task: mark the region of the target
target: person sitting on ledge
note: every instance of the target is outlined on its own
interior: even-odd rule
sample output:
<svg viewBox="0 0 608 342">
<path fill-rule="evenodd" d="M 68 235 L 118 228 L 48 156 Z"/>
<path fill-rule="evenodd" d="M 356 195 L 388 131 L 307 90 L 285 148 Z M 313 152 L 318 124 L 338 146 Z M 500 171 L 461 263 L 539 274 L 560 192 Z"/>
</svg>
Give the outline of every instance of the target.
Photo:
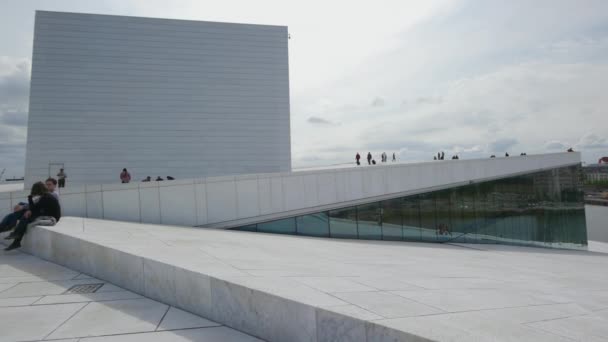
<svg viewBox="0 0 608 342">
<path fill-rule="evenodd" d="M 13 243 L 5 249 L 6 252 L 21 247 L 21 240 L 27 231 L 28 227 L 39 225 L 53 226 L 58 222 L 61 216 L 61 211 L 59 202 L 56 197 L 51 194 L 44 183 L 40 182 L 36 182 L 32 187 L 30 195 L 28 196 L 29 208 L 17 225 L 14 234 L 15 235 Z"/>
<path fill-rule="evenodd" d="M 0 233 L 3 232 L 12 230 L 27 211 L 29 206 L 28 203 L 20 202 L 13 208 L 14 212 L 7 215 L 4 218 L 0 223 Z M 56 189 L 58 183 L 56 179 L 52 178 L 48 178 L 45 182 L 47 188 L 50 194 L 54 196 L 57 199 L 59 199 L 59 195 Z M 6 239 L 10 239 L 14 238 L 14 234 L 10 234 Z"/>
</svg>

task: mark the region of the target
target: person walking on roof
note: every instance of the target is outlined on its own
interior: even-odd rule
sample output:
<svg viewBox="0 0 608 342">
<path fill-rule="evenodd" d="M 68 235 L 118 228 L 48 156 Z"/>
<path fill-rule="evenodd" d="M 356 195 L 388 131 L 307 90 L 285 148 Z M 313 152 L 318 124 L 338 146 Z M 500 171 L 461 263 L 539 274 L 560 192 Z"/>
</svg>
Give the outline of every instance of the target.
<svg viewBox="0 0 608 342">
<path fill-rule="evenodd" d="M 65 186 L 65 181 L 67 177 L 66 173 L 65 173 L 63 168 L 61 168 L 59 173 L 57 174 L 58 186 L 60 188 L 64 188 Z"/>
<path fill-rule="evenodd" d="M 123 169 L 120 175 L 120 179 L 122 183 L 129 183 L 131 179 L 131 175 L 130 174 L 127 170 L 128 169 L 124 168 Z"/>
</svg>

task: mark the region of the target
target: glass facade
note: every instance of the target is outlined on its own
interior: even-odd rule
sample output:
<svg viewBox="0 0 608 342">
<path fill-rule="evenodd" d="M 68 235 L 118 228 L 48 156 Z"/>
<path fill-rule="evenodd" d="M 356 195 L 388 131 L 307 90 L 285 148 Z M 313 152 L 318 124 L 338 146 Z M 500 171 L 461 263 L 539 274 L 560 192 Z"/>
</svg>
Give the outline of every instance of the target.
<svg viewBox="0 0 608 342">
<path fill-rule="evenodd" d="M 337 238 L 404 241 L 447 242 L 524 245 L 566 248 L 584 248 L 587 244 L 587 237 L 582 186 L 582 170 L 580 166 L 572 166 L 513 177 L 478 183 L 443 190 L 374 202 L 236 228 L 238 230 Z"/>
</svg>

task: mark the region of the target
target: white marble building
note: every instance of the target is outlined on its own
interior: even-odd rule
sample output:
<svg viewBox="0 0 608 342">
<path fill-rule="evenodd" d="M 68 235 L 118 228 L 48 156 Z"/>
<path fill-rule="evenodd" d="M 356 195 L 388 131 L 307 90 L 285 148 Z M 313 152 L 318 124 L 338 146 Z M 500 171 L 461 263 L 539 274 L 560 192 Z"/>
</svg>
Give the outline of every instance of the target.
<svg viewBox="0 0 608 342">
<path fill-rule="evenodd" d="M 290 122 L 287 27 L 161 19 L 38 11 L 36 15 L 32 68 L 25 179 L 26 186 L 57 173 L 62 166 L 68 175 L 68 185 L 85 184 L 117 183 L 122 169 L 127 168 L 135 181 L 148 176 L 172 176 L 178 179 L 247 173 L 282 172 L 290 170 Z"/>
</svg>

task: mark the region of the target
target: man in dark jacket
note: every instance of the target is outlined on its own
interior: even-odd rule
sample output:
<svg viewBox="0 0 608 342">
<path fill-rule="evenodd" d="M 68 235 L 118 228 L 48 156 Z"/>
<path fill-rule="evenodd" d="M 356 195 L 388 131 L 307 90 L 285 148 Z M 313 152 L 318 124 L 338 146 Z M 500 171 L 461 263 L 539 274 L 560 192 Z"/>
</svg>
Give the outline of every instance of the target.
<svg viewBox="0 0 608 342">
<path fill-rule="evenodd" d="M 61 216 L 61 211 L 59 203 L 56 197 L 49 192 L 45 184 L 41 182 L 37 182 L 32 187 L 31 193 L 28 197 L 29 209 L 24 215 L 15 229 L 15 237 L 13 243 L 4 250 L 9 251 L 21 247 L 21 241 L 27 230 L 28 226 L 33 223 L 44 221 L 46 225 L 53 225 L 58 222 Z"/>
</svg>

